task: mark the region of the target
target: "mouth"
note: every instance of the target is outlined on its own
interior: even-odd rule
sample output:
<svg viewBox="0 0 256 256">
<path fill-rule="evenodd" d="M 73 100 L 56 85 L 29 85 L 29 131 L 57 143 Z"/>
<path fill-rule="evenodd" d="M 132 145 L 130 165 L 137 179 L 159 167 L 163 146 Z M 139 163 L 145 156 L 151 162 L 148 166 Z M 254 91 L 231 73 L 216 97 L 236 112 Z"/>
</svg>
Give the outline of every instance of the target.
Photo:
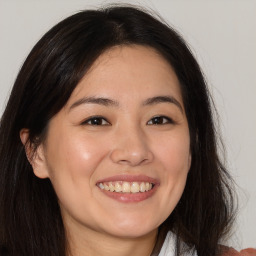
<svg viewBox="0 0 256 256">
<path fill-rule="evenodd" d="M 97 184 L 98 187 L 102 190 L 113 192 L 122 193 L 142 193 L 146 192 L 150 190 L 154 187 L 155 184 L 154 183 L 146 182 L 136 182 L 118 181 L 114 181 L 116 182 L 110 181 L 112 182 L 102 182 Z"/>
<path fill-rule="evenodd" d="M 96 185 L 100 190 L 102 192 L 109 197 L 118 201 L 127 203 L 128 202 L 139 202 L 147 199 L 151 197 L 156 192 L 159 182 L 155 179 L 145 176 L 141 175 L 137 176 L 125 175 L 117 175 L 119 176 L 114 176 L 97 182 Z"/>
</svg>

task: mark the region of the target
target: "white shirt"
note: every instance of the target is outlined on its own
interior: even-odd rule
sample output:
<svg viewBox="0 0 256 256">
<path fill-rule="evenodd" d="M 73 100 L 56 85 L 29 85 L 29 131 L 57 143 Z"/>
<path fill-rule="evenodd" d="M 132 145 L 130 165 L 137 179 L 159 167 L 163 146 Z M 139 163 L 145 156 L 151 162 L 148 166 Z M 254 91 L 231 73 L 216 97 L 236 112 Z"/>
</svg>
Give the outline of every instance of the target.
<svg viewBox="0 0 256 256">
<path fill-rule="evenodd" d="M 175 256 L 175 249 L 176 235 L 173 233 L 169 231 L 167 234 L 164 242 L 160 252 L 158 256 Z M 185 256 L 197 256 L 197 253 L 187 252 Z"/>
</svg>

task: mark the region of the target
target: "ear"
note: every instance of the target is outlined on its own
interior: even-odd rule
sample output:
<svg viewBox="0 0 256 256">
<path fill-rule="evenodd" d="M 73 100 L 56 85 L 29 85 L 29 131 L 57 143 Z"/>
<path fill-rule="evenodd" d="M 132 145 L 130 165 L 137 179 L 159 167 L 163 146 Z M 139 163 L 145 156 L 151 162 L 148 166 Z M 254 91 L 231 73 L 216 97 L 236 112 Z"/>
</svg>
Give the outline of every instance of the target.
<svg viewBox="0 0 256 256">
<path fill-rule="evenodd" d="M 34 152 L 33 145 L 29 140 L 29 130 L 27 129 L 22 129 L 20 132 L 20 137 L 21 141 L 24 145 L 27 158 L 33 169 L 34 174 L 39 178 L 43 179 L 49 177 L 49 173 L 47 164 L 45 154 L 44 146 L 41 144 L 37 147 L 35 151 Z"/>
</svg>

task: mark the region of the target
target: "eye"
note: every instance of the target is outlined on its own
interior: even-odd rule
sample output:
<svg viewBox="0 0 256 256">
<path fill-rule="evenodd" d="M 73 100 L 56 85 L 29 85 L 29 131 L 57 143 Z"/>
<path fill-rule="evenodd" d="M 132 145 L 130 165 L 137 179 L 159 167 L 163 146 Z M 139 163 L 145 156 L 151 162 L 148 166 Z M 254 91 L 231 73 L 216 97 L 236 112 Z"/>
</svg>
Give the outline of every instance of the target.
<svg viewBox="0 0 256 256">
<path fill-rule="evenodd" d="M 92 117 L 91 117 L 87 119 L 84 121 L 83 121 L 82 125 L 88 125 L 97 126 L 101 126 L 110 125 L 110 124 L 104 117 L 98 116 L 94 116 Z"/>
<path fill-rule="evenodd" d="M 174 123 L 172 119 L 168 117 L 164 116 L 156 116 L 154 117 L 146 123 L 149 125 L 161 125 L 168 124 L 172 124 Z"/>
</svg>

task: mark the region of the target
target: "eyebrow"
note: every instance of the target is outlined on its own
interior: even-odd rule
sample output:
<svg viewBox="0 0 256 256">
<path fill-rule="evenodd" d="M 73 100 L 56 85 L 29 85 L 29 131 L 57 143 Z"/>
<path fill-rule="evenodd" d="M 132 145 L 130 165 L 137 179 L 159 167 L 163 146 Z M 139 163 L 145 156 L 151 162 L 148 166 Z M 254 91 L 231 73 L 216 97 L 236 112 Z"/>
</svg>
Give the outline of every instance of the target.
<svg viewBox="0 0 256 256">
<path fill-rule="evenodd" d="M 85 104 L 96 104 L 106 106 L 111 106 L 118 107 L 119 105 L 120 104 L 116 101 L 108 98 L 98 97 L 93 96 L 91 97 L 85 97 L 80 99 L 74 103 L 73 103 L 69 109 L 70 110 L 80 105 Z"/>
<path fill-rule="evenodd" d="M 105 106 L 109 107 L 118 107 L 120 106 L 119 102 L 112 99 L 101 97 L 92 96 L 90 97 L 86 97 L 82 98 L 75 102 L 70 106 L 69 111 L 74 108 L 80 105 L 87 104 L 96 104 Z M 145 100 L 142 104 L 142 106 L 146 106 L 153 105 L 161 103 L 170 103 L 176 105 L 181 111 L 183 114 L 183 109 L 181 104 L 180 104 L 178 100 L 177 100 L 172 96 L 158 96 L 150 98 L 149 98 Z"/>
<path fill-rule="evenodd" d="M 150 105 L 154 105 L 160 103 L 170 103 L 176 105 L 181 111 L 183 114 L 183 108 L 179 101 L 177 100 L 172 96 L 158 96 L 150 98 L 149 98 L 143 102 L 144 107 L 145 106 Z"/>
</svg>

